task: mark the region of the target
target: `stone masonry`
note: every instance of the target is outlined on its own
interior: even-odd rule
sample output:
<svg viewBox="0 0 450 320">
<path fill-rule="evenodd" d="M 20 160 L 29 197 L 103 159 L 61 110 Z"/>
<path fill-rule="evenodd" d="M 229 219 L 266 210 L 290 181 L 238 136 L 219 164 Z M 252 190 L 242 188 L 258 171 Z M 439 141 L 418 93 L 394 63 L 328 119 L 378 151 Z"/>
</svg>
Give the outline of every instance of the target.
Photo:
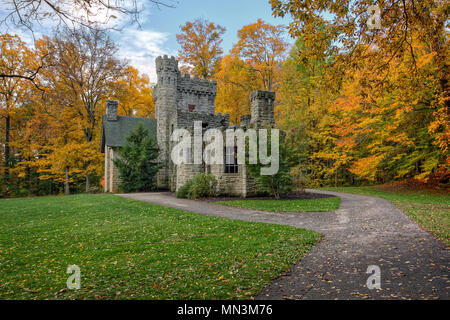
<svg viewBox="0 0 450 320">
<path fill-rule="evenodd" d="M 160 161 L 167 164 L 165 168 L 159 171 L 157 180 L 158 188 L 175 191 L 193 177 L 201 172 L 213 174 L 218 181 L 218 193 L 226 195 L 247 196 L 257 194 L 258 192 L 244 165 L 238 165 L 237 172 L 226 173 L 225 165 L 219 165 L 193 164 L 187 163 L 175 166 L 169 157 L 174 144 L 169 140 L 174 129 L 186 129 L 192 133 L 194 126 L 194 121 L 202 121 L 202 132 L 212 128 L 221 130 L 224 134 L 226 129 L 232 128 L 236 129 L 240 128 L 274 126 L 274 108 L 275 92 L 258 90 L 250 93 L 251 107 L 251 114 L 241 117 L 241 126 L 230 126 L 230 119 L 228 114 L 215 113 L 215 98 L 217 90 L 217 81 L 211 81 L 186 74 L 182 75 L 178 68 L 178 61 L 173 57 L 164 56 L 156 58 L 157 84 L 155 91 L 155 99 L 157 126 L 157 139 L 160 150 Z"/>
<path fill-rule="evenodd" d="M 125 143 L 125 139 L 140 121 L 156 138 L 159 149 L 159 161 L 166 165 L 157 174 L 157 185 L 159 189 L 166 189 L 175 191 L 196 175 L 200 173 L 209 173 L 215 176 L 218 182 L 218 194 L 247 197 L 259 193 L 245 166 L 234 163 L 231 168 L 225 164 L 193 164 L 192 154 L 184 155 L 191 158 L 185 163 L 177 166 L 173 163 L 170 156 L 175 143 L 171 142 L 171 134 L 177 129 L 186 129 L 193 134 L 194 122 L 201 121 L 203 134 L 209 129 L 219 129 L 223 134 L 225 147 L 225 130 L 270 127 L 274 127 L 274 108 L 275 92 L 258 90 L 250 93 L 251 107 L 251 115 L 242 116 L 240 126 L 230 126 L 230 119 L 229 114 L 215 113 L 215 100 L 217 89 L 217 83 L 213 80 L 200 79 L 186 74 L 182 75 L 178 68 L 178 61 L 173 57 L 164 56 L 156 58 L 157 84 L 155 88 L 155 111 L 156 119 L 117 116 L 118 101 L 108 101 L 106 107 L 106 114 L 103 118 L 101 151 L 105 153 L 105 192 L 117 192 L 118 186 L 120 182 L 117 170 L 114 165 L 113 159 L 118 156 L 117 150 Z M 229 158 L 237 157 L 234 151 L 227 149 Z M 201 149 L 203 154 L 206 143 L 202 143 Z M 194 150 L 194 144 L 190 150 Z M 223 156 L 226 157 L 226 149 Z"/>
</svg>

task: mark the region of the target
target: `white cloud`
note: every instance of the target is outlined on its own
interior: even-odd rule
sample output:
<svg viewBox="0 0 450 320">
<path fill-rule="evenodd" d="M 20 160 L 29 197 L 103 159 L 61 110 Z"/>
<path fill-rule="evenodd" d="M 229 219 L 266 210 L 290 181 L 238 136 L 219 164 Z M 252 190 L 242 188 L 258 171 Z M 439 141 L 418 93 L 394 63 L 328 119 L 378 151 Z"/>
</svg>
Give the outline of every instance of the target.
<svg viewBox="0 0 450 320">
<path fill-rule="evenodd" d="M 168 51 L 170 50 L 163 48 L 169 36 L 168 33 L 146 30 L 127 29 L 121 31 L 114 37 L 119 48 L 119 53 L 120 57 L 128 60 L 130 64 L 138 69 L 142 73 L 149 75 L 151 83 L 156 83 L 155 57 L 162 55 L 173 55 L 175 54 Z"/>
<path fill-rule="evenodd" d="M 94 14 L 89 17 L 89 21 L 108 22 L 101 26 L 109 28 L 117 26 L 122 29 L 109 31 L 119 50 L 118 55 L 123 59 L 127 59 L 131 65 L 137 68 L 140 72 L 149 75 L 151 82 L 156 83 L 155 57 L 162 55 L 173 55 L 177 54 L 173 50 L 167 49 L 166 43 L 170 35 L 169 33 L 147 30 L 138 29 L 136 24 L 130 24 L 131 17 L 126 15 L 115 13 L 117 19 L 108 19 L 112 13 L 107 10 L 93 6 L 91 10 Z M 52 29 L 59 24 L 53 19 L 47 19 L 43 25 L 35 24 L 34 33 L 24 27 L 20 28 L 16 28 L 14 24 L 0 24 L 0 32 L 17 33 L 26 42 L 29 47 L 34 47 L 34 42 L 45 34 L 52 35 Z M 139 16 L 139 20 L 142 26 L 150 19 L 154 6 L 148 4 L 147 0 L 136 0 L 137 7 L 140 9 L 144 8 Z M 85 15 L 86 12 L 75 6 L 67 10 L 79 19 L 87 19 Z M 123 5 L 128 7 L 133 6 L 134 0 L 124 0 Z M 4 8 L 0 7 L 0 18 L 5 16 L 7 12 Z M 43 6 L 42 11 L 48 10 Z M 0 0 L 1 4 L 6 0 Z"/>
</svg>

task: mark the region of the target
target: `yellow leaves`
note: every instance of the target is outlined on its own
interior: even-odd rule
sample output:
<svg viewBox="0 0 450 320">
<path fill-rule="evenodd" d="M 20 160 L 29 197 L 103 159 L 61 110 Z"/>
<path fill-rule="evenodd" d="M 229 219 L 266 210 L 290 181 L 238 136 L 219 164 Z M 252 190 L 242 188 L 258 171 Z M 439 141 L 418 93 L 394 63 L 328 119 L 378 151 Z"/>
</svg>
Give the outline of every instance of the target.
<svg viewBox="0 0 450 320">
<path fill-rule="evenodd" d="M 450 149 L 450 117 L 449 117 L 445 102 L 446 101 L 442 96 L 436 103 L 436 109 L 433 114 L 433 120 L 430 124 L 428 128 L 428 132 L 436 137 L 434 142 L 438 147 L 442 153 L 447 154 Z"/>
<path fill-rule="evenodd" d="M 100 175 L 102 172 L 102 164 L 103 156 L 98 152 L 96 142 L 85 143 L 87 142 L 70 141 L 64 145 L 57 144 L 50 146 L 50 152 L 41 156 L 43 157 L 37 160 L 36 160 L 34 164 L 42 174 L 40 178 L 43 179 L 54 179 L 57 181 L 64 181 L 66 166 L 68 169 L 68 173 L 71 181 L 77 177 L 85 176 L 87 173 Z"/>
<path fill-rule="evenodd" d="M 27 48 L 26 44 L 22 41 L 18 35 L 0 34 L 0 74 L 11 75 L 17 75 L 25 77 L 30 75 L 30 70 L 36 69 L 35 61 L 39 59 L 34 51 Z M 31 93 L 34 87 L 31 81 L 18 77 L 5 77 L 0 79 L 0 106 L 0 115 L 4 116 L 8 114 L 14 117 L 17 108 L 31 97 Z"/>
<path fill-rule="evenodd" d="M 373 155 L 368 157 L 359 159 L 353 163 L 353 166 L 348 170 L 351 172 L 370 181 L 374 181 L 377 171 L 377 167 L 381 160 L 382 160 L 384 156 L 382 155 Z"/>
<path fill-rule="evenodd" d="M 262 19 L 258 19 L 256 23 L 250 24 L 245 26 L 238 31 L 238 35 L 239 41 L 233 46 L 232 53 L 237 55 L 244 59 L 251 67 L 254 70 L 255 74 L 260 80 L 265 90 L 271 90 L 274 82 L 275 71 L 276 67 L 287 48 L 287 43 L 283 40 L 284 26 L 275 26 L 265 23 Z"/>
<path fill-rule="evenodd" d="M 127 116 L 148 117 L 153 118 L 154 116 L 155 107 L 153 95 L 153 90 L 150 84 L 150 80 L 147 75 L 140 75 L 138 70 L 131 66 L 128 66 L 121 77 L 114 84 L 115 89 L 113 98 L 119 101 L 119 107 L 118 114 Z"/>
<path fill-rule="evenodd" d="M 426 65 L 431 63 L 436 56 L 437 53 L 435 52 L 431 52 L 431 53 L 420 56 L 417 61 L 417 66 L 420 68 L 424 67 Z"/>
<path fill-rule="evenodd" d="M 220 65 L 220 57 L 223 52 L 221 46 L 222 41 L 221 37 L 224 33 L 226 29 L 223 27 L 203 19 L 197 19 L 192 22 L 187 22 L 181 27 L 181 32 L 176 35 L 177 41 L 181 48 L 178 53 L 179 61 L 184 64 L 185 69 L 195 75 L 205 78 L 212 78 L 217 71 Z"/>
<path fill-rule="evenodd" d="M 218 82 L 218 86 L 216 100 L 216 112 L 226 113 L 230 113 L 230 122 L 237 125 L 240 121 L 240 117 L 247 114 L 250 114 L 250 109 L 249 92 L 257 88 L 258 85 L 255 79 L 249 71 L 245 62 L 235 55 L 227 55 L 222 58 L 220 70 L 215 77 Z"/>
<path fill-rule="evenodd" d="M 423 172 L 419 174 L 414 176 L 414 179 L 416 179 L 420 181 L 427 182 L 431 173 L 436 169 L 438 168 L 439 164 L 439 163 L 438 159 L 434 158 L 431 158 L 426 160 L 423 166 Z"/>
</svg>

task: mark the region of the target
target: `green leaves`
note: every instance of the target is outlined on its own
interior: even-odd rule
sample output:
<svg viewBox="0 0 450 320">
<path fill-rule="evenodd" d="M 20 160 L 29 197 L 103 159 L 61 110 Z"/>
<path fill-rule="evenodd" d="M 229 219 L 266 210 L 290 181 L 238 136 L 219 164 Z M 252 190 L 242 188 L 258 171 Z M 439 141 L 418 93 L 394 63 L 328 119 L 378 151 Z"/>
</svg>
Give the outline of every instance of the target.
<svg viewBox="0 0 450 320">
<path fill-rule="evenodd" d="M 200 173 L 193 178 L 189 180 L 181 187 L 179 189 L 176 194 L 179 198 L 199 199 L 198 198 L 216 196 L 217 185 L 218 183 L 215 177 L 211 174 Z"/>
<path fill-rule="evenodd" d="M 248 157 L 249 154 L 248 149 L 248 143 L 246 146 L 247 150 L 246 153 L 247 157 L 246 161 L 246 165 L 251 176 L 255 181 L 260 190 L 278 199 L 281 196 L 288 193 L 293 190 L 293 180 L 290 172 L 291 166 L 290 159 L 292 154 L 284 142 L 282 135 L 279 139 L 279 155 L 279 167 L 277 173 L 270 175 L 261 175 L 261 168 L 267 166 L 261 164 L 261 160 L 256 163 L 258 164 L 250 164 Z M 271 130 L 267 130 L 268 134 L 267 139 L 267 150 L 272 150 L 271 146 L 273 142 L 272 141 Z M 259 149 L 259 142 L 258 147 Z"/>
</svg>

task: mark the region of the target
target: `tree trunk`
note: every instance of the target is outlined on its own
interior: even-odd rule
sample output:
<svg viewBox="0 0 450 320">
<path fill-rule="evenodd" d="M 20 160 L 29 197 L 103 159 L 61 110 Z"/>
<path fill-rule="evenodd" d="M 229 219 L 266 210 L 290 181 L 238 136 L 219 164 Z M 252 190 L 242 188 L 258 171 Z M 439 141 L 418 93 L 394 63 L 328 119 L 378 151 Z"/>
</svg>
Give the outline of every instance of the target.
<svg viewBox="0 0 450 320">
<path fill-rule="evenodd" d="M 272 83 L 273 71 L 270 71 L 269 75 L 268 84 L 268 91 L 272 91 Z"/>
<path fill-rule="evenodd" d="M 5 136 L 5 175 L 9 175 L 10 157 L 10 116 L 9 113 L 6 117 Z"/>
<path fill-rule="evenodd" d="M 31 194 L 33 193 L 32 190 L 33 189 L 32 184 L 31 169 L 29 165 L 27 165 L 26 169 L 26 173 L 28 186 L 28 190 L 29 194 Z M 31 161 L 31 159 L 32 158 L 28 157 L 27 161 Z"/>
<path fill-rule="evenodd" d="M 91 183 L 91 175 L 88 173 L 86 173 L 86 186 L 85 191 L 86 193 L 89 192 Z M 92 141 L 92 137 L 91 132 L 92 132 L 90 128 L 89 127 L 86 131 L 85 129 L 85 134 L 86 142 L 88 143 Z M 86 169 L 89 165 L 89 162 L 87 163 L 86 164 Z M 94 116 L 91 116 L 91 123 L 92 121 L 92 117 Z"/>
<path fill-rule="evenodd" d="M 69 167 L 67 166 L 65 166 L 65 174 L 64 189 L 65 195 L 70 195 L 69 175 Z M 67 143 L 67 134 L 65 134 L 64 137 L 64 145 L 68 144 Z"/>
<path fill-rule="evenodd" d="M 70 195 L 70 191 L 69 178 L 69 168 L 67 165 L 65 168 L 65 182 L 64 187 L 65 195 Z"/>
<path fill-rule="evenodd" d="M 89 192 L 91 183 L 91 176 L 90 174 L 86 174 L 86 190 L 84 191 Z"/>
</svg>

